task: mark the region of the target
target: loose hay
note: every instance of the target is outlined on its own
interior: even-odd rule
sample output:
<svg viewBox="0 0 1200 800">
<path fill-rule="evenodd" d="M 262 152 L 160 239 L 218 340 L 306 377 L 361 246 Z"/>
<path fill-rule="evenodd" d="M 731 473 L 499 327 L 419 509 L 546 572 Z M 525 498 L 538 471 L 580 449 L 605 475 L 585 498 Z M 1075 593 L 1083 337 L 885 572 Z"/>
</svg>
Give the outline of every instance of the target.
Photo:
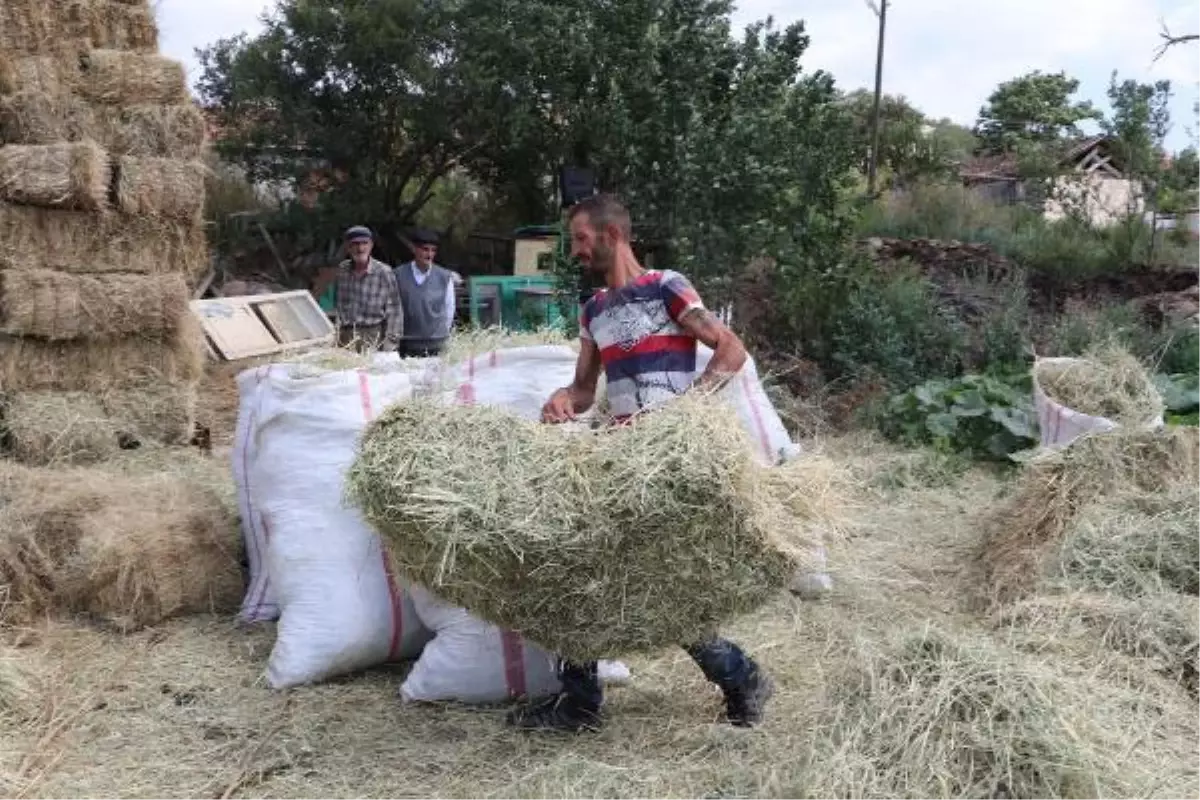
<svg viewBox="0 0 1200 800">
<path fill-rule="evenodd" d="M 11 270 L 51 269 L 74 273 L 135 273 L 152 274 L 181 273 L 195 278 L 209 267 L 207 245 L 202 227 L 163 219 L 49 210 L 0 202 L 0 268 Z"/>
<path fill-rule="evenodd" d="M 25 621 L 45 614 L 78 613 L 90 615 L 126 631 L 182 614 L 209 611 L 229 611 L 237 607 L 243 587 L 236 522 L 220 496 L 170 470 L 134 476 L 112 468 L 38 469 L 0 463 L 0 532 L 0 577 L 14 592 L 5 611 L 9 622 Z"/>
<path fill-rule="evenodd" d="M 99 103 L 122 106 L 129 106 L 141 104 L 172 105 L 184 104 L 189 101 L 183 64 L 158 55 L 132 53 L 116 50 L 93 50 L 83 58 L 80 91 L 88 99 Z"/>
<path fill-rule="evenodd" d="M 568 339 L 562 332 L 554 329 L 540 329 L 536 331 L 520 332 L 497 327 L 454 331 L 440 355 L 445 364 L 455 364 L 463 362 L 472 357 L 483 355 L 497 350 L 544 345 L 562 345 L 578 347 L 578 343 Z"/>
<path fill-rule="evenodd" d="M 1035 376 L 1048 397 L 1066 407 L 1087 415 L 1103 417 L 1123 425 L 1143 425 L 1147 420 L 1160 419 L 1164 410 L 1163 400 L 1149 373 L 1136 357 L 1118 345 L 1108 344 L 1089 350 L 1081 360 L 1039 360 L 1035 366 Z"/>
<path fill-rule="evenodd" d="M 177 331 L 165 340 L 141 337 L 95 341 L 48 342 L 24 337 L 0 337 L 0 392 L 40 391 L 106 391 L 112 389 L 135 388 L 154 382 L 173 384 L 194 383 L 201 378 L 207 356 L 203 335 L 197 320 L 189 311 L 181 317 Z"/>
<path fill-rule="evenodd" d="M 53 145 L 7 145 L 0 148 L 0 199 L 14 203 L 69 210 L 100 211 L 106 209 L 112 169 L 105 150 L 91 142 Z"/>
<path fill-rule="evenodd" d="M 116 183 L 117 205 L 124 214 L 167 217 L 187 222 L 198 222 L 203 209 L 206 167 L 200 162 L 192 162 L 161 158 L 137 158 L 125 156 L 118 159 Z"/>
<path fill-rule="evenodd" d="M 173 332 L 188 311 L 189 291 L 183 276 L 177 273 L 151 277 L 133 274 L 81 275 L 49 270 L 10 270 L 0 272 L 0 330 L 11 335 L 30 336 L 53 340 L 90 339 L 109 339 L 135 335 L 155 337 Z"/>
<path fill-rule="evenodd" d="M 45 144 L 93 140 L 114 156 L 163 157 L 182 159 L 197 159 L 203 154 L 205 141 L 205 124 L 199 109 L 193 104 L 166 106 L 139 105 L 126 108 L 93 107 L 73 95 L 50 95 L 34 91 L 26 91 L 0 99 L 0 143 Z"/>
<path fill-rule="evenodd" d="M 97 48 L 127 49 L 152 52 L 157 49 L 157 32 L 152 10 L 144 3 L 111 2 L 107 0 L 55 0 L 51 2 L 37 2 L 33 0 L 6 0 L 0 7 L 0 50 L 15 52 L 42 52 L 61 49 L 64 41 L 76 40 Z"/>
<path fill-rule="evenodd" d="M 1196 428 L 1170 427 L 1155 431 L 1120 429 L 1111 433 L 1086 435 L 1064 449 L 1040 454 L 1026 464 L 1009 499 L 988 513 L 984 521 L 986 536 L 979 560 L 995 600 L 1005 601 L 1029 592 L 1045 572 L 1047 560 L 1062 542 L 1065 533 L 1081 511 L 1105 495 L 1160 492 L 1176 486 L 1194 489 L 1200 479 L 1200 441 Z"/>
<path fill-rule="evenodd" d="M 683 398 L 627 427 L 596 433 L 538 425 L 489 407 L 450 407 L 419 401 L 395 405 L 367 429 L 347 480 L 349 495 L 384 536 L 398 571 L 441 596 L 570 658 L 588 659 L 702 640 L 730 617 L 754 610 L 776 594 L 790 576 L 795 562 L 783 552 L 787 518 L 774 496 L 768 493 L 746 437 L 729 408 L 707 398 Z"/>
<path fill-rule="evenodd" d="M 33 676 L 6 652 L 0 649 L 0 720 L 9 719 L 21 719 L 29 716 L 34 709 L 36 695 Z"/>
<path fill-rule="evenodd" d="M 3 412 L 3 429 L 13 456 L 22 463 L 38 466 L 93 463 L 114 457 L 124 449 L 151 444 L 186 444 L 193 434 L 197 399 L 194 386 L 155 385 L 136 389 L 101 392 L 30 392 L 11 395 L 5 401 Z"/>
</svg>

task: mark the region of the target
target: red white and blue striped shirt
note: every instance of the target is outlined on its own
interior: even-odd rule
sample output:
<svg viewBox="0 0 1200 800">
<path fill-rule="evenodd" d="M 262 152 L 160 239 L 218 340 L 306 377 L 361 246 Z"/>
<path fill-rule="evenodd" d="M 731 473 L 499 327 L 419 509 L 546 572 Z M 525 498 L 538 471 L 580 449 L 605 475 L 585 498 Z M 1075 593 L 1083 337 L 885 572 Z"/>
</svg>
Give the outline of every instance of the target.
<svg viewBox="0 0 1200 800">
<path fill-rule="evenodd" d="M 687 279 L 677 272 L 652 270 L 621 288 L 600 290 L 583 306 L 580 336 L 597 344 L 606 376 L 608 397 L 612 415 L 619 420 L 669 400 L 687 391 L 693 382 L 696 365 L 697 340 L 682 329 L 678 322 L 687 311 L 703 307 L 700 297 Z"/>
</svg>

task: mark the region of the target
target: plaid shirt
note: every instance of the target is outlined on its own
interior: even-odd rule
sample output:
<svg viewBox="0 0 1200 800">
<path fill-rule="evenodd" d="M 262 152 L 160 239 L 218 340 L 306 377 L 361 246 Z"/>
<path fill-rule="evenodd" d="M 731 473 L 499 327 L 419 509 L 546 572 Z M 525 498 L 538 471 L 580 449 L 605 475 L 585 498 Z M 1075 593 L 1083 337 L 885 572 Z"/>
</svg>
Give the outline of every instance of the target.
<svg viewBox="0 0 1200 800">
<path fill-rule="evenodd" d="M 403 335 L 403 314 L 398 287 L 393 270 L 386 265 L 372 258 L 365 274 L 355 274 L 351 260 L 342 261 L 338 271 L 336 297 L 336 311 L 339 327 L 366 327 L 386 324 L 385 337 L 387 341 L 398 344 Z"/>
</svg>

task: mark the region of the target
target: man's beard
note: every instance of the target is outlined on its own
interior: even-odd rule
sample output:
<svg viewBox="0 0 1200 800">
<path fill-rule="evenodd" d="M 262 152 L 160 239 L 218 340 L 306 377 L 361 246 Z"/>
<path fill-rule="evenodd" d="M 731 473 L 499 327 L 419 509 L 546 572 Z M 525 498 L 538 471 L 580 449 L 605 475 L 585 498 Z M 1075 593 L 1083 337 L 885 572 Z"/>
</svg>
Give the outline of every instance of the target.
<svg viewBox="0 0 1200 800">
<path fill-rule="evenodd" d="M 602 273 L 607 273 L 615 265 L 616 257 L 616 253 L 615 248 L 610 248 L 604 245 L 598 244 L 594 247 L 591 259 L 591 268 L 593 272 Z"/>
</svg>

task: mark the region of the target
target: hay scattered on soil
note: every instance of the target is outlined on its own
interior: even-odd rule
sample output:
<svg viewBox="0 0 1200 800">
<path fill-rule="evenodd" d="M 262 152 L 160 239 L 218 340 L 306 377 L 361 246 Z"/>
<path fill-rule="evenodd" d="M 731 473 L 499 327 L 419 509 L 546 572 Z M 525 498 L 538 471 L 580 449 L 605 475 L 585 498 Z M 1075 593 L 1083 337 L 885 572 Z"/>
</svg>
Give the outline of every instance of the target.
<svg viewBox="0 0 1200 800">
<path fill-rule="evenodd" d="M 163 219 L 49 210 L 0 202 L 0 268 L 11 270 L 51 269 L 75 273 L 109 273 L 113 272 L 154 274 L 179 273 L 195 278 L 208 268 L 208 250 L 202 227 Z"/>
<path fill-rule="evenodd" d="M 0 324 L 4 333 L 55 340 L 88 339 L 107 339 L 136 335 L 155 337 L 172 332 L 188 310 L 189 292 L 184 276 L 177 274 L 147 276 L 134 274 L 82 275 L 46 270 L 9 270 L 0 272 Z"/>
<path fill-rule="evenodd" d="M 10 718 L 21 719 L 25 718 L 33 711 L 36 694 L 34 688 L 33 676 L 5 651 L 0 648 L 0 719 Z"/>
<path fill-rule="evenodd" d="M 155 385 L 137 389 L 100 392 L 29 392 L 10 395 L 4 403 L 2 428 L 8 439 L 8 446 L 16 459 L 30 465 L 90 464 L 112 458 L 125 449 L 153 444 L 177 445 L 188 444 L 194 429 L 197 399 L 194 386 Z"/>
<path fill-rule="evenodd" d="M 864 653 L 860 673 L 834 694 L 831 712 L 810 761 L 814 785 L 807 787 L 810 796 L 897 797 L 1070 797 L 1175 795 L 1189 792 L 1196 778 L 1183 753 L 1191 711 L 1185 715 L 1186 695 L 1149 696 L 1132 688 L 1108 684 L 1092 674 L 1059 669 L 1032 657 L 1004 649 L 983 638 L 927 631 L 902 637 L 878 653 Z M 1175 758 L 1161 759 L 1160 739 L 1172 736 L 1181 746 Z"/>
<path fill-rule="evenodd" d="M 80 90 L 85 97 L 95 102 L 112 105 L 129 106 L 142 104 L 177 105 L 189 102 L 183 65 L 176 61 L 158 55 L 133 53 L 116 50 L 92 50 L 82 60 L 83 73 Z"/>
<path fill-rule="evenodd" d="M 31 620 L 45 614 L 82 613 L 126 631 L 153 624 L 176 615 L 209 611 L 229 611 L 237 607 L 243 587 L 236 521 L 219 495 L 170 470 L 131 476 L 112 468 L 40 469 L 0 463 L 0 576 L 13 592 L 4 612 L 9 623 Z"/>
<path fill-rule="evenodd" d="M 104 150 L 91 141 L 53 145 L 7 145 L 0 148 L 0 198 L 14 203 L 69 210 L 101 211 L 107 207 L 109 187 L 112 173 L 111 165 Z"/>
<path fill-rule="evenodd" d="M 1088 350 L 1082 359 L 1064 362 L 1040 359 L 1035 366 L 1036 378 L 1047 396 L 1066 407 L 1085 414 L 1104 417 L 1122 425 L 1144 425 L 1148 420 L 1161 419 L 1164 409 L 1163 401 L 1149 373 L 1137 358 L 1119 345 L 1108 344 Z"/>
<path fill-rule="evenodd" d="M 349 495 L 384 536 L 398 570 L 439 595 L 558 652 L 581 660 L 702 640 L 722 622 L 761 606 L 783 586 L 794 568 L 786 512 L 768 488 L 735 415 L 719 401 L 708 398 L 682 398 L 626 427 L 598 433 L 530 423 L 493 408 L 444 406 L 422 400 L 393 406 L 368 428 L 347 480 Z M 793 509 L 809 494 L 823 496 L 824 486 L 801 487 Z"/>
<path fill-rule="evenodd" d="M 114 156 L 163 157 L 195 160 L 204 152 L 205 124 L 199 109 L 193 104 L 166 106 L 139 105 L 126 108 L 93 107 L 73 95 L 49 95 L 34 91 L 27 91 L 0 99 L 0 143 L 39 144 L 93 140 Z"/>
<path fill-rule="evenodd" d="M 38 391 L 103 391 L 122 388 L 135 388 L 156 382 L 175 384 L 195 383 L 202 375 L 207 355 L 203 335 L 197 319 L 189 312 L 181 316 L 177 331 L 167 340 L 139 337 L 97 341 L 48 342 L 24 337 L 0 337 L 0 392 Z"/>
<path fill-rule="evenodd" d="M 168 217 L 187 222 L 197 223 L 203 210 L 206 167 L 200 162 L 192 162 L 161 158 L 137 158 L 125 156 L 118 159 L 116 185 L 117 204 L 122 212 L 131 215 Z"/>
</svg>

